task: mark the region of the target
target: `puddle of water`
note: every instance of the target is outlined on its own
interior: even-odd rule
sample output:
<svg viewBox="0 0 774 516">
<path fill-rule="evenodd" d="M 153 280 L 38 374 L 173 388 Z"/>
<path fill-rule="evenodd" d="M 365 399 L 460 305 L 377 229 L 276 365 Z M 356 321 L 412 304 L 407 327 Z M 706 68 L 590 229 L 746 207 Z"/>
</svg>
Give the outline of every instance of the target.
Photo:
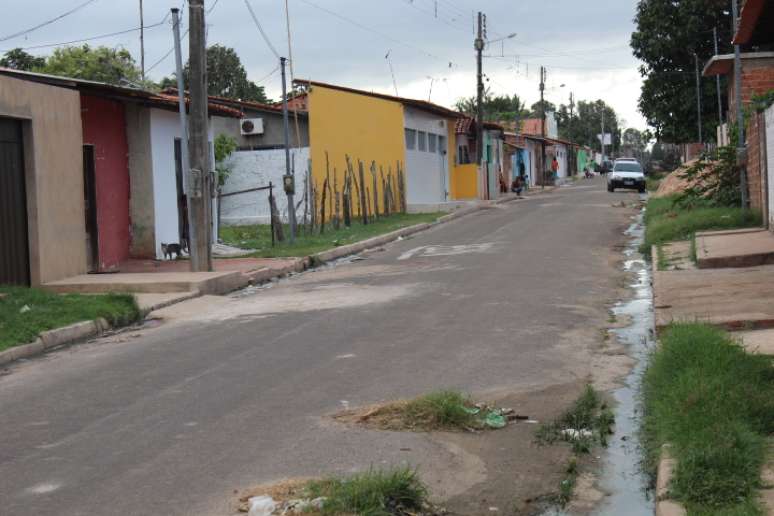
<svg viewBox="0 0 774 516">
<path fill-rule="evenodd" d="M 641 391 L 642 377 L 647 365 L 649 353 L 655 345 L 653 334 L 654 317 L 652 303 L 650 268 L 638 251 L 644 232 L 641 214 L 625 233 L 632 238 L 625 250 L 624 270 L 635 275 L 635 280 L 629 285 L 635 295 L 629 300 L 620 302 L 612 309 L 617 317 L 625 317 L 632 322 L 626 328 L 610 330 L 621 344 L 627 348 L 627 353 L 637 362 L 624 381 L 624 386 L 614 391 L 614 397 L 617 403 L 615 411 L 616 422 L 615 431 L 603 456 L 603 468 L 600 485 L 603 490 L 610 494 L 595 513 L 604 516 L 618 516 L 624 514 L 634 516 L 651 516 L 654 512 L 654 499 L 648 487 L 647 475 L 642 471 L 642 452 L 638 436 L 641 419 Z"/>
</svg>

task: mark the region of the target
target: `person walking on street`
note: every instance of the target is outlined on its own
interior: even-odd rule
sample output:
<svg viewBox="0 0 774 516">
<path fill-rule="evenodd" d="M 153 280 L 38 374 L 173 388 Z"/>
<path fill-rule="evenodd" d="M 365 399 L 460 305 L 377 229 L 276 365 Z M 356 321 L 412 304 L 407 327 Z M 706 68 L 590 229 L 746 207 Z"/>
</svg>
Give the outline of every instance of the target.
<svg viewBox="0 0 774 516">
<path fill-rule="evenodd" d="M 553 180 L 555 181 L 558 177 L 559 163 L 556 157 L 557 156 L 554 156 L 551 164 L 552 176 Z"/>
</svg>

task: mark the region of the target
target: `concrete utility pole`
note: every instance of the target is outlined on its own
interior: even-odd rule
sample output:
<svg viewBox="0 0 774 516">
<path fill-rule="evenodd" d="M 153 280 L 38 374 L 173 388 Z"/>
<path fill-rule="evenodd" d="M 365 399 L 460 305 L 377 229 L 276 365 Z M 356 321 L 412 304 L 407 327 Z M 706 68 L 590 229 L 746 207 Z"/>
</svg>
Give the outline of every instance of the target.
<svg viewBox="0 0 774 516">
<path fill-rule="evenodd" d="M 190 203 L 189 216 L 190 234 L 195 235 L 190 246 L 191 256 L 191 271 L 196 272 L 212 271 L 211 239 L 212 233 L 212 208 L 211 204 L 212 184 L 209 159 L 208 126 L 208 105 L 206 67 L 204 0 L 189 0 L 189 12 L 190 114 L 189 118 L 190 158 L 190 172 L 188 197 Z"/>
<path fill-rule="evenodd" d="M 698 138 L 699 143 L 703 143 L 702 126 L 701 94 L 701 90 L 699 70 L 698 57 L 696 53 L 694 53 L 695 66 L 696 88 L 697 110 Z"/>
<path fill-rule="evenodd" d="M 605 119 L 604 121 L 605 113 L 605 108 L 604 103 L 601 108 L 601 130 L 602 130 L 600 139 L 601 143 L 602 161 L 604 165 L 605 157 Z"/>
<path fill-rule="evenodd" d="M 478 12 L 478 27 L 477 36 L 474 43 L 474 47 L 476 51 L 477 63 L 477 114 L 476 121 L 477 147 L 479 166 L 486 166 L 485 177 L 486 175 L 486 198 L 490 199 L 489 184 L 489 173 L 488 166 L 484 165 L 483 132 L 483 101 L 484 91 L 482 65 L 482 54 L 484 47 L 485 30 L 484 28 L 485 18 L 482 12 Z"/>
<path fill-rule="evenodd" d="M 723 125 L 723 120 L 722 103 L 721 92 L 720 75 L 716 75 L 716 88 L 718 109 L 719 128 Z M 718 48 L 718 44 L 717 27 L 713 28 L 714 48 L 714 53 L 716 57 L 719 51 Z"/>
<path fill-rule="evenodd" d="M 141 65 L 141 76 L 143 81 L 145 81 L 145 63 L 144 40 L 144 25 L 143 4 L 143 0 L 139 0 L 140 22 L 140 43 Z"/>
<path fill-rule="evenodd" d="M 544 140 L 541 140 L 541 161 L 542 173 L 541 190 L 544 190 L 546 179 L 546 161 L 545 142 L 544 138 L 546 137 L 545 122 L 545 109 L 544 98 L 545 82 L 546 76 L 545 69 L 542 65 L 540 68 L 540 86 L 539 84 L 540 93 L 541 129 L 541 136 Z"/>
<path fill-rule="evenodd" d="M 289 125 L 287 96 L 286 75 L 286 65 L 287 59 L 284 57 L 280 57 L 280 61 L 282 84 L 284 141 L 285 155 L 285 164 L 286 172 L 283 178 L 283 185 L 287 196 L 288 208 L 288 219 L 290 230 L 289 242 L 293 243 L 295 238 L 296 228 L 296 219 L 294 197 L 295 182 L 293 173 L 290 164 L 289 135 Z"/>
<path fill-rule="evenodd" d="M 178 91 L 178 103 L 181 132 L 181 167 L 182 173 L 183 191 L 186 197 L 186 201 L 187 213 L 191 214 L 192 206 L 192 201 L 190 193 L 189 180 L 189 157 L 188 134 L 185 95 L 180 34 L 179 8 L 171 8 L 173 23 L 173 34 L 175 54 L 177 87 Z M 187 226 L 188 249 L 191 254 L 196 246 L 196 234 L 190 230 L 191 224 L 189 219 Z"/>
<path fill-rule="evenodd" d="M 748 205 L 746 158 L 745 132 L 741 90 L 741 51 L 739 45 L 734 45 L 734 101 L 736 108 L 737 132 L 738 139 L 737 146 L 737 165 L 741 167 L 740 174 L 741 206 L 745 209 Z M 735 34 L 738 28 L 738 6 L 736 0 L 732 0 L 733 32 Z"/>
</svg>

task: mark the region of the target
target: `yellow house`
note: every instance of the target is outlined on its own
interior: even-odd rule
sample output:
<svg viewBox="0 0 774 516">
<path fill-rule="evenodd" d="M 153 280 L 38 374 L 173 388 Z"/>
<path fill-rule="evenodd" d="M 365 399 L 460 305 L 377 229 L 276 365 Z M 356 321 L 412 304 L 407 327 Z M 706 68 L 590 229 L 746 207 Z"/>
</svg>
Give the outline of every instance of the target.
<svg viewBox="0 0 774 516">
<path fill-rule="evenodd" d="M 392 96 L 307 80 L 297 80 L 296 84 L 305 89 L 306 96 L 304 102 L 309 114 L 309 135 L 312 175 L 319 202 L 326 180 L 331 189 L 341 193 L 347 168 L 353 171 L 357 189 L 362 188 L 359 167 L 363 167 L 363 183 L 369 200 L 365 209 L 373 210 L 372 206 L 375 201 L 380 213 L 384 212 L 384 188 L 390 188 L 395 198 L 402 197 L 403 203 L 398 203 L 398 208 L 413 211 L 439 211 L 456 198 L 456 146 L 455 121 L 463 115 L 455 111 L 429 102 Z M 361 204 L 353 199 L 353 213 L 359 213 Z"/>
</svg>

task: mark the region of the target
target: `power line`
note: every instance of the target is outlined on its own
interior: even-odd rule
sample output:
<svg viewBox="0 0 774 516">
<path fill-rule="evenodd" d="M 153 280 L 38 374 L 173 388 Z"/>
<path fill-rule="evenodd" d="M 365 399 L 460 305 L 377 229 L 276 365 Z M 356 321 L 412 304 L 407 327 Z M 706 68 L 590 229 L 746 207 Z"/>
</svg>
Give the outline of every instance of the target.
<svg viewBox="0 0 774 516">
<path fill-rule="evenodd" d="M 278 60 L 280 55 L 269 39 L 253 10 L 253 9 L 248 0 L 244 0 L 244 2 L 247 7 L 254 22 L 266 44 L 273 53 Z"/>
<path fill-rule="evenodd" d="M 80 39 L 62 42 L 36 45 L 24 47 L 18 47 L 24 50 L 30 50 L 48 48 L 61 46 L 107 38 L 135 32 L 141 29 L 139 26 L 134 28 L 128 29 L 111 33 L 103 34 Z M 163 25 L 165 20 L 161 22 L 151 25 L 147 25 L 143 28 L 148 29 Z M 0 50 L 0 52 L 7 52 L 10 50 Z"/>
<path fill-rule="evenodd" d="M 464 26 L 460 25 L 455 25 L 452 21 L 448 21 L 441 16 L 438 15 L 437 12 L 431 12 L 421 8 L 412 0 L 400 0 L 418 11 L 428 15 L 433 18 L 450 27 L 456 29 L 461 30 L 467 33 L 467 25 Z"/>
<path fill-rule="evenodd" d="M 276 67 L 270 72 L 268 74 L 257 81 L 255 81 L 257 85 L 258 84 L 265 82 L 267 80 L 280 70 L 280 66 L 279 65 Z"/>
<path fill-rule="evenodd" d="M 302 2 L 310 6 L 327 13 L 339 19 L 366 31 L 377 35 L 392 42 L 419 52 L 431 58 L 446 62 L 451 66 L 453 66 L 453 62 L 433 54 L 415 45 L 397 39 L 387 34 L 364 25 L 354 20 L 329 9 L 321 6 L 309 0 L 299 0 Z"/>
<path fill-rule="evenodd" d="M 36 30 L 51 24 L 74 13 L 90 4 L 95 2 L 97 0 L 86 0 L 86 1 L 71 9 L 51 19 L 32 27 L 7 36 L 0 38 L 0 42 L 6 41 L 32 32 Z"/>
<path fill-rule="evenodd" d="M 162 62 L 171 55 L 174 50 L 174 46 L 159 59 L 146 69 L 146 74 L 158 66 Z M 189 32 L 189 29 L 186 29 L 184 33 L 181 36 L 181 42 Z"/>
</svg>

